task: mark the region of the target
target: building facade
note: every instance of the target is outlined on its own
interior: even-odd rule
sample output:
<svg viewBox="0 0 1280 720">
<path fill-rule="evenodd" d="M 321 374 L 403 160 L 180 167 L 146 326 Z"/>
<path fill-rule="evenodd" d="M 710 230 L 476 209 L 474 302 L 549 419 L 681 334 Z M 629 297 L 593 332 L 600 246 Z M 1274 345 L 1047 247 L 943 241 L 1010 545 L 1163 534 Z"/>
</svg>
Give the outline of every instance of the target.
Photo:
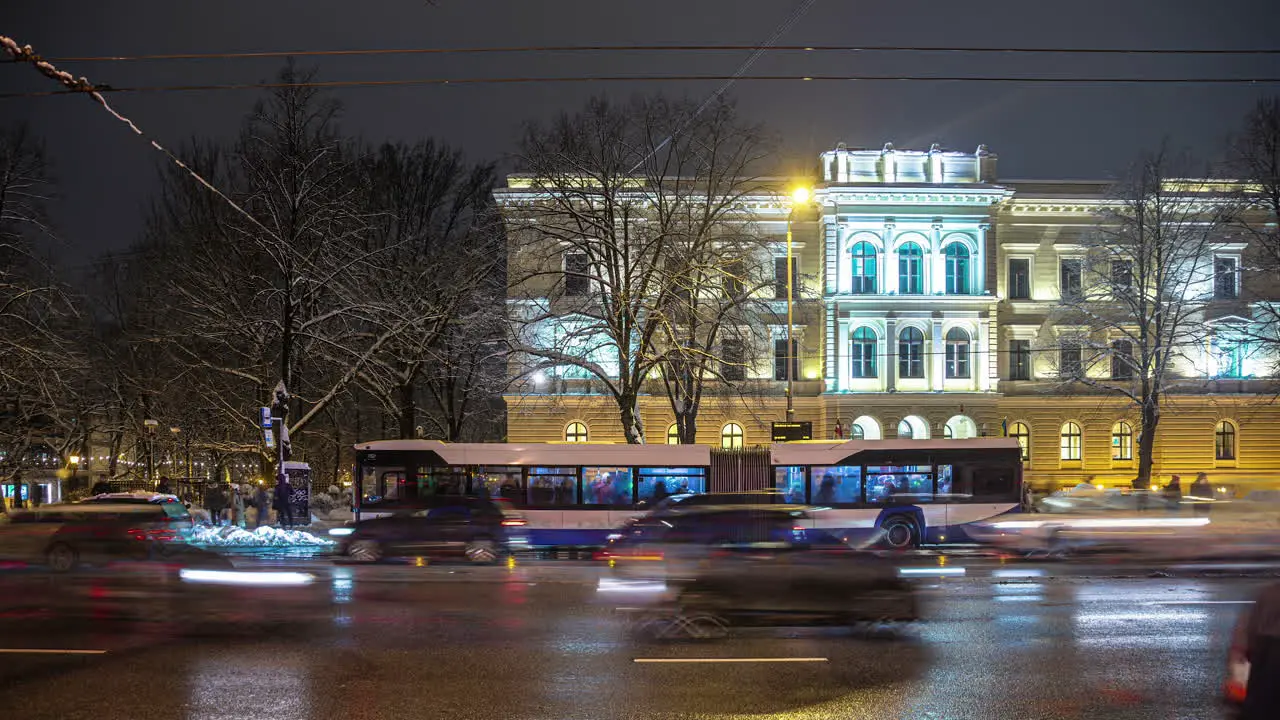
<svg viewBox="0 0 1280 720">
<path fill-rule="evenodd" d="M 983 146 L 973 152 L 850 149 L 842 145 L 820 155 L 821 176 L 805 204 L 789 202 L 786 178 L 746 200 L 761 241 L 758 264 L 766 275 L 753 310 L 758 340 L 749 344 L 741 373 L 732 377 L 733 392 L 708 392 L 699 414 L 697 442 L 728 447 L 767 444 L 772 422 L 786 419 L 786 259 L 790 229 L 794 360 L 792 368 L 794 419 L 813 422 L 815 438 L 961 438 L 1010 434 L 1023 442 L 1026 477 L 1036 485 L 1072 485 L 1088 477 L 1104 485 L 1128 484 L 1135 474 L 1140 423 L 1132 401 L 1087 382 L 1072 382 L 1067 368 L 1085 380 L 1125 371 L 1122 364 L 1082 360 L 1080 340 L 1123 348 L 1093 329 L 1063 319 L 1063 296 L 1079 290 L 1082 256 L 1108 199 L 1108 182 L 999 180 L 996 157 Z M 1198 345 L 1180 350 L 1174 371 L 1181 380 L 1164 403 L 1153 457 L 1155 482 L 1205 471 L 1213 481 L 1256 480 L 1280 472 L 1280 458 L 1270 451 L 1280 440 L 1280 407 L 1274 403 L 1274 359 L 1249 346 L 1242 328 L 1252 322 L 1254 305 L 1272 299 L 1249 296 L 1242 272 L 1247 247 L 1225 236 L 1212 244 L 1206 267 L 1212 267 L 1196 320 L 1207 329 Z M 518 354 L 512 359 L 513 391 L 506 396 L 509 442 L 623 442 L 617 402 L 591 379 L 536 366 Z M 537 232 L 536 224 L 514 222 L 538 197 L 525 180 L 517 178 L 495 194 L 509 222 L 512 261 Z M 675 442 L 672 406 L 654 378 L 636 401 L 646 443 Z M 508 301 L 515 307 L 555 308 L 555 271 L 581 261 L 540 253 L 550 272 Z"/>
</svg>

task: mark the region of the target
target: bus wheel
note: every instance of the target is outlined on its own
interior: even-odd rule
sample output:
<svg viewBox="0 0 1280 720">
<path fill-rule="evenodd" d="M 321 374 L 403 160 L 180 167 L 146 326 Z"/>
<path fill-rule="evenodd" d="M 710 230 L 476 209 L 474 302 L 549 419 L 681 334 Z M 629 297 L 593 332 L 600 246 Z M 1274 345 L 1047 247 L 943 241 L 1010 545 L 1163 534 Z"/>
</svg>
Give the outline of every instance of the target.
<svg viewBox="0 0 1280 720">
<path fill-rule="evenodd" d="M 61 573 L 73 570 L 76 566 L 78 562 L 78 556 L 75 550 L 67 544 L 59 542 L 50 547 L 46 554 L 46 561 L 49 568 L 55 572 Z"/>
<path fill-rule="evenodd" d="M 381 559 L 383 554 L 381 546 L 375 541 L 371 540 L 357 540 L 350 545 L 348 549 L 348 556 L 354 560 L 362 562 L 375 562 Z"/>
<path fill-rule="evenodd" d="M 911 519 L 901 516 L 895 516 L 886 520 L 882 526 L 885 542 L 891 549 L 904 549 L 916 546 L 919 542 L 917 530 L 915 524 Z"/>
</svg>

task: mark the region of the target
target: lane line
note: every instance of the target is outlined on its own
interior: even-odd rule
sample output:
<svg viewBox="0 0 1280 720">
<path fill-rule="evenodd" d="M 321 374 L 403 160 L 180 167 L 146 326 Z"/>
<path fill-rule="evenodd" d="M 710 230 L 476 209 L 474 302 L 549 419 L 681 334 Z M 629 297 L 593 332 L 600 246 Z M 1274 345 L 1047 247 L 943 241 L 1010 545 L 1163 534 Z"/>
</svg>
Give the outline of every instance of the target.
<svg viewBox="0 0 1280 720">
<path fill-rule="evenodd" d="M 794 663 L 829 662 L 828 658 L 822 657 L 777 657 L 775 658 L 634 658 L 633 663 Z"/>
<path fill-rule="evenodd" d="M 1188 600 L 1184 601 L 1156 601 L 1144 603 L 1145 605 L 1152 606 L 1177 605 L 1230 605 L 1253 604 L 1256 602 L 1252 600 Z"/>
<path fill-rule="evenodd" d="M 40 649 L 32 648 L 28 649 L 20 648 L 0 648 L 0 654 L 56 654 L 79 655 L 97 655 L 106 654 L 108 650 L 84 649 Z"/>
</svg>

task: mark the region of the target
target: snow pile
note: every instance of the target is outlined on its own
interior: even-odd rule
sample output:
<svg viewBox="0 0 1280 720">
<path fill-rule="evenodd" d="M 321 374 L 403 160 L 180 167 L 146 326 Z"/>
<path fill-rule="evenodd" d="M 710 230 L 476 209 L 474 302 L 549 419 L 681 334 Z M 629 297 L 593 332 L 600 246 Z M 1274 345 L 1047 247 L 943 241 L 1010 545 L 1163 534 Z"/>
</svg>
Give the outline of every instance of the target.
<svg viewBox="0 0 1280 720">
<path fill-rule="evenodd" d="M 215 527 L 205 526 L 195 526 L 190 540 L 195 543 L 214 546 L 233 547 L 253 546 L 266 547 L 311 546 L 325 546 L 333 544 L 332 540 L 302 531 L 283 529 L 265 526 L 250 530 L 232 526 Z"/>
</svg>

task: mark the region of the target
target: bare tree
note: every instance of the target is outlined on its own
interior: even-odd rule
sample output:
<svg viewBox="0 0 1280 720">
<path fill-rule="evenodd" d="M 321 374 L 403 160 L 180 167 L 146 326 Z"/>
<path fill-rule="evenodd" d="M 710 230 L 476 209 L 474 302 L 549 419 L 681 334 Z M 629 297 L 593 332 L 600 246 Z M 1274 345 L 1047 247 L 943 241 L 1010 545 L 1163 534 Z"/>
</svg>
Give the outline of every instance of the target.
<svg viewBox="0 0 1280 720">
<path fill-rule="evenodd" d="M 42 142 L 25 126 L 0 129 L 0 476 L 0 482 L 15 483 L 33 448 L 53 444 L 58 452 L 78 438 L 65 432 L 74 419 L 77 374 L 84 369 L 82 356 L 68 340 L 78 313 L 49 258 L 48 242 L 52 239 L 46 209 L 54 188 Z"/>
<path fill-rule="evenodd" d="M 1242 129 L 1231 141 L 1228 166 L 1234 177 L 1243 181 L 1242 206 L 1236 224 L 1249 240 L 1249 252 L 1246 256 L 1244 277 L 1246 289 L 1262 302 L 1253 303 L 1253 323 L 1249 331 L 1250 339 L 1275 362 L 1280 362 L 1280 306 L 1273 301 L 1280 291 L 1280 211 L 1280 96 L 1261 99 L 1246 117 Z"/>
<path fill-rule="evenodd" d="M 369 189 L 370 247 L 381 253 L 381 264 L 389 269 L 385 276 L 367 286 L 367 292 L 405 326 L 381 348 L 372 366 L 362 372 L 362 383 L 396 416 L 400 437 L 415 437 L 423 410 L 432 434 L 456 441 L 464 431 L 473 391 L 502 372 L 491 359 L 494 326 L 502 320 L 502 238 L 491 198 L 495 172 L 490 164 L 466 164 L 460 152 L 428 140 L 413 146 L 385 145 L 369 155 L 365 172 Z M 428 391 L 427 403 L 421 402 L 424 389 Z"/>
<path fill-rule="evenodd" d="M 1185 158 L 1174 158 L 1164 150 L 1138 160 L 1126 178 L 1115 185 L 1094 231 L 1083 239 L 1080 258 L 1067 258 L 1062 272 L 1062 307 L 1053 320 L 1058 327 L 1079 327 L 1078 333 L 1063 335 L 1058 368 L 1061 381 L 1129 400 L 1140 418 L 1138 472 L 1133 486 L 1145 488 L 1150 484 L 1154 448 L 1165 397 L 1176 389 L 1203 381 L 1188 377 L 1184 363 L 1195 363 L 1206 338 L 1205 307 L 1214 294 L 1214 244 L 1223 240 L 1233 203 L 1210 181 L 1185 180 L 1196 175 Z"/>
<path fill-rule="evenodd" d="M 743 200 L 762 191 L 756 168 L 768 152 L 760 129 L 740 123 L 732 103 L 722 100 L 701 113 L 689 102 L 670 102 L 658 96 L 619 105 L 593 98 L 580 113 L 563 115 L 548 126 L 529 126 L 519 148 L 525 186 L 499 194 L 507 204 L 513 248 L 511 278 L 517 349 L 522 355 L 519 372 L 550 372 L 564 381 L 599 383 L 617 405 L 624 436 L 629 443 L 644 442 L 644 429 L 636 401 L 654 372 L 664 372 L 668 396 L 690 438 L 694 432 L 703 382 L 722 375 L 717 368 L 744 362 L 723 353 L 728 314 L 708 311 L 709 306 L 738 306 L 754 284 L 741 285 L 746 271 L 723 263 L 725 257 L 751 262 L 759 255 L 740 246 L 746 238 L 756 248 Z"/>
</svg>

